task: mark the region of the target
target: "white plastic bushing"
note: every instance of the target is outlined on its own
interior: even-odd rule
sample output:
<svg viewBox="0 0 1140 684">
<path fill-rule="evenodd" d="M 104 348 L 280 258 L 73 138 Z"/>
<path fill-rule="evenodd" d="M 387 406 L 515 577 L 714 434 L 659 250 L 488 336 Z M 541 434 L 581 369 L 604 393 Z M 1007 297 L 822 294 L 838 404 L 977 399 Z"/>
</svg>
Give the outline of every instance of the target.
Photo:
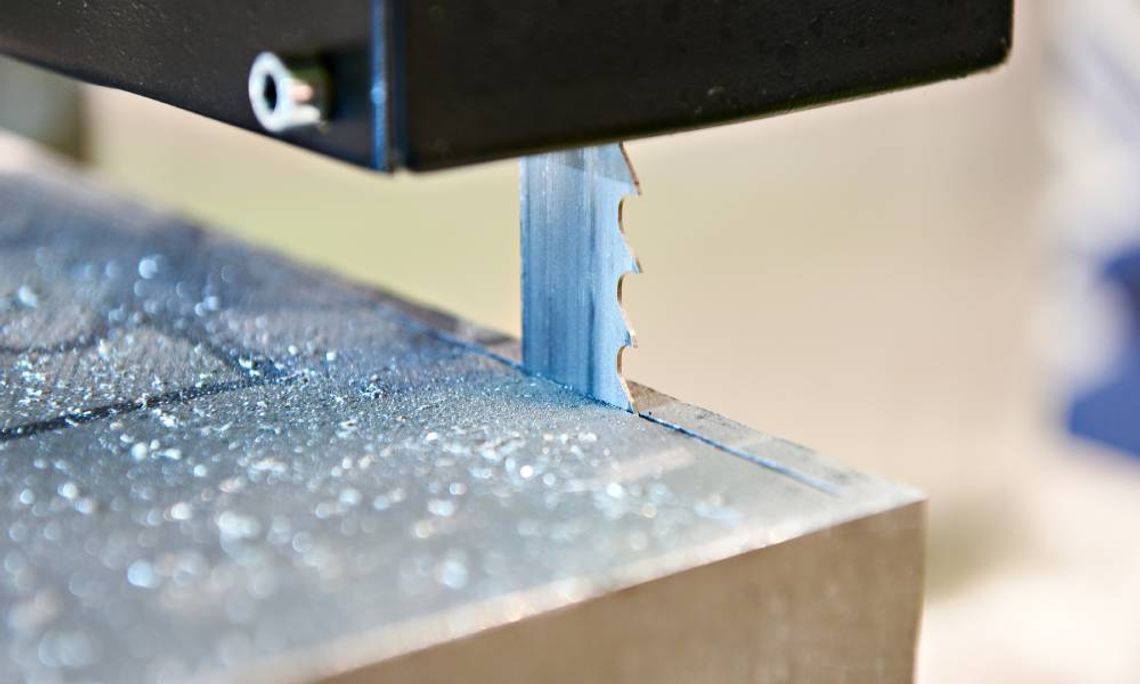
<svg viewBox="0 0 1140 684">
<path fill-rule="evenodd" d="M 284 60 L 274 53 L 264 51 L 254 60 L 249 76 L 249 97 L 255 116 L 262 127 L 268 132 L 279 134 L 303 128 L 314 127 L 325 121 L 327 112 L 327 76 L 319 64 L 311 60 Z"/>
</svg>

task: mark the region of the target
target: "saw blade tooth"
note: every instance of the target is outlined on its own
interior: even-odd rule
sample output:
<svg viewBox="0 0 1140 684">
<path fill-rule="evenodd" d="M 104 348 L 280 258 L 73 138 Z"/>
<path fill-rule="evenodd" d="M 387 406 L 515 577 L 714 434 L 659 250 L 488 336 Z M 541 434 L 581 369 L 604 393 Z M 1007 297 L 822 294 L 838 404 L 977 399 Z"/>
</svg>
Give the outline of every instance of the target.
<svg viewBox="0 0 1140 684">
<path fill-rule="evenodd" d="M 524 159 L 522 169 L 523 359 L 526 369 L 631 412 L 635 407 L 621 372 L 622 350 L 637 343 L 622 306 L 622 281 L 627 275 L 641 272 L 641 266 L 626 239 L 622 224 L 623 204 L 627 197 L 640 194 L 639 183 L 623 147 L 617 144 L 548 154 Z"/>
</svg>

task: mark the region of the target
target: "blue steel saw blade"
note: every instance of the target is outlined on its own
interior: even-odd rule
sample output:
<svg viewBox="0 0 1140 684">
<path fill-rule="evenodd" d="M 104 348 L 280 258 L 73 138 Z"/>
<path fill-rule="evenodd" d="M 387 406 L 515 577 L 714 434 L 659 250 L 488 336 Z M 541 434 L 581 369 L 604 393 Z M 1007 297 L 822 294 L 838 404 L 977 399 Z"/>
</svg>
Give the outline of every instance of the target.
<svg viewBox="0 0 1140 684">
<path fill-rule="evenodd" d="M 523 363 L 527 370 L 570 387 L 600 401 L 633 412 L 633 401 L 621 373 L 621 356 L 625 348 L 637 344 L 621 307 L 621 283 L 626 274 L 642 270 L 626 242 L 621 223 L 621 206 L 627 196 L 639 194 L 639 183 L 622 145 L 615 144 L 528 157 L 522 161 L 521 195 L 523 295 Z"/>
</svg>

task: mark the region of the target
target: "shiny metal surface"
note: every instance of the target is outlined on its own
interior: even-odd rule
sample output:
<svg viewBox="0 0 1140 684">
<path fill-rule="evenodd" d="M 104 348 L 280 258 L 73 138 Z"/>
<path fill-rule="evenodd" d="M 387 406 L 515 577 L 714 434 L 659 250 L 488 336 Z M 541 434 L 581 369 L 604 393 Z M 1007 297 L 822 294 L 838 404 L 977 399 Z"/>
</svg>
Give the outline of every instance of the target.
<svg viewBox="0 0 1140 684">
<path fill-rule="evenodd" d="M 921 582 L 921 525 L 917 493 L 822 461 L 805 449 L 749 431 L 638 387 L 651 419 L 619 411 L 522 372 L 509 357 L 513 343 L 379 293 L 362 289 L 112 197 L 54 169 L 29 173 L 0 166 L 0 645 L 0 682 L 353 681 L 639 680 L 659 668 L 661 681 L 699 681 L 698 673 L 724 674 L 718 681 L 813 679 L 838 667 L 853 681 L 904 681 L 909 678 Z M 0 159 L 20 157 L 0 141 Z"/>
</svg>

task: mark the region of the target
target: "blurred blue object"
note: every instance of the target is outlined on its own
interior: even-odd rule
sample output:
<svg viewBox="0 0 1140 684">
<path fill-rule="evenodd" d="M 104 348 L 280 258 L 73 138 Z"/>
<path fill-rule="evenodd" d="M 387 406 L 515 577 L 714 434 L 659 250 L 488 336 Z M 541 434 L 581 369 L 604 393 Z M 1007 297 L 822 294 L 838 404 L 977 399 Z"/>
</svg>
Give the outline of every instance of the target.
<svg viewBox="0 0 1140 684">
<path fill-rule="evenodd" d="M 1100 442 L 1140 457 L 1140 247 L 1134 247 L 1110 262 L 1104 272 L 1105 278 L 1119 289 L 1127 306 L 1128 320 L 1128 335 L 1122 356 L 1104 381 L 1075 397 L 1069 413 L 1069 429 L 1074 434 Z"/>
<path fill-rule="evenodd" d="M 1140 457 L 1140 191 L 1140 5 L 1133 0 L 1089 0 L 1058 4 L 1058 28 L 1050 64 L 1053 75 L 1047 131 L 1056 157 L 1055 176 L 1046 206 L 1055 242 L 1054 304 L 1061 313 L 1050 341 L 1067 394 L 1067 428 L 1073 433 Z"/>
</svg>

